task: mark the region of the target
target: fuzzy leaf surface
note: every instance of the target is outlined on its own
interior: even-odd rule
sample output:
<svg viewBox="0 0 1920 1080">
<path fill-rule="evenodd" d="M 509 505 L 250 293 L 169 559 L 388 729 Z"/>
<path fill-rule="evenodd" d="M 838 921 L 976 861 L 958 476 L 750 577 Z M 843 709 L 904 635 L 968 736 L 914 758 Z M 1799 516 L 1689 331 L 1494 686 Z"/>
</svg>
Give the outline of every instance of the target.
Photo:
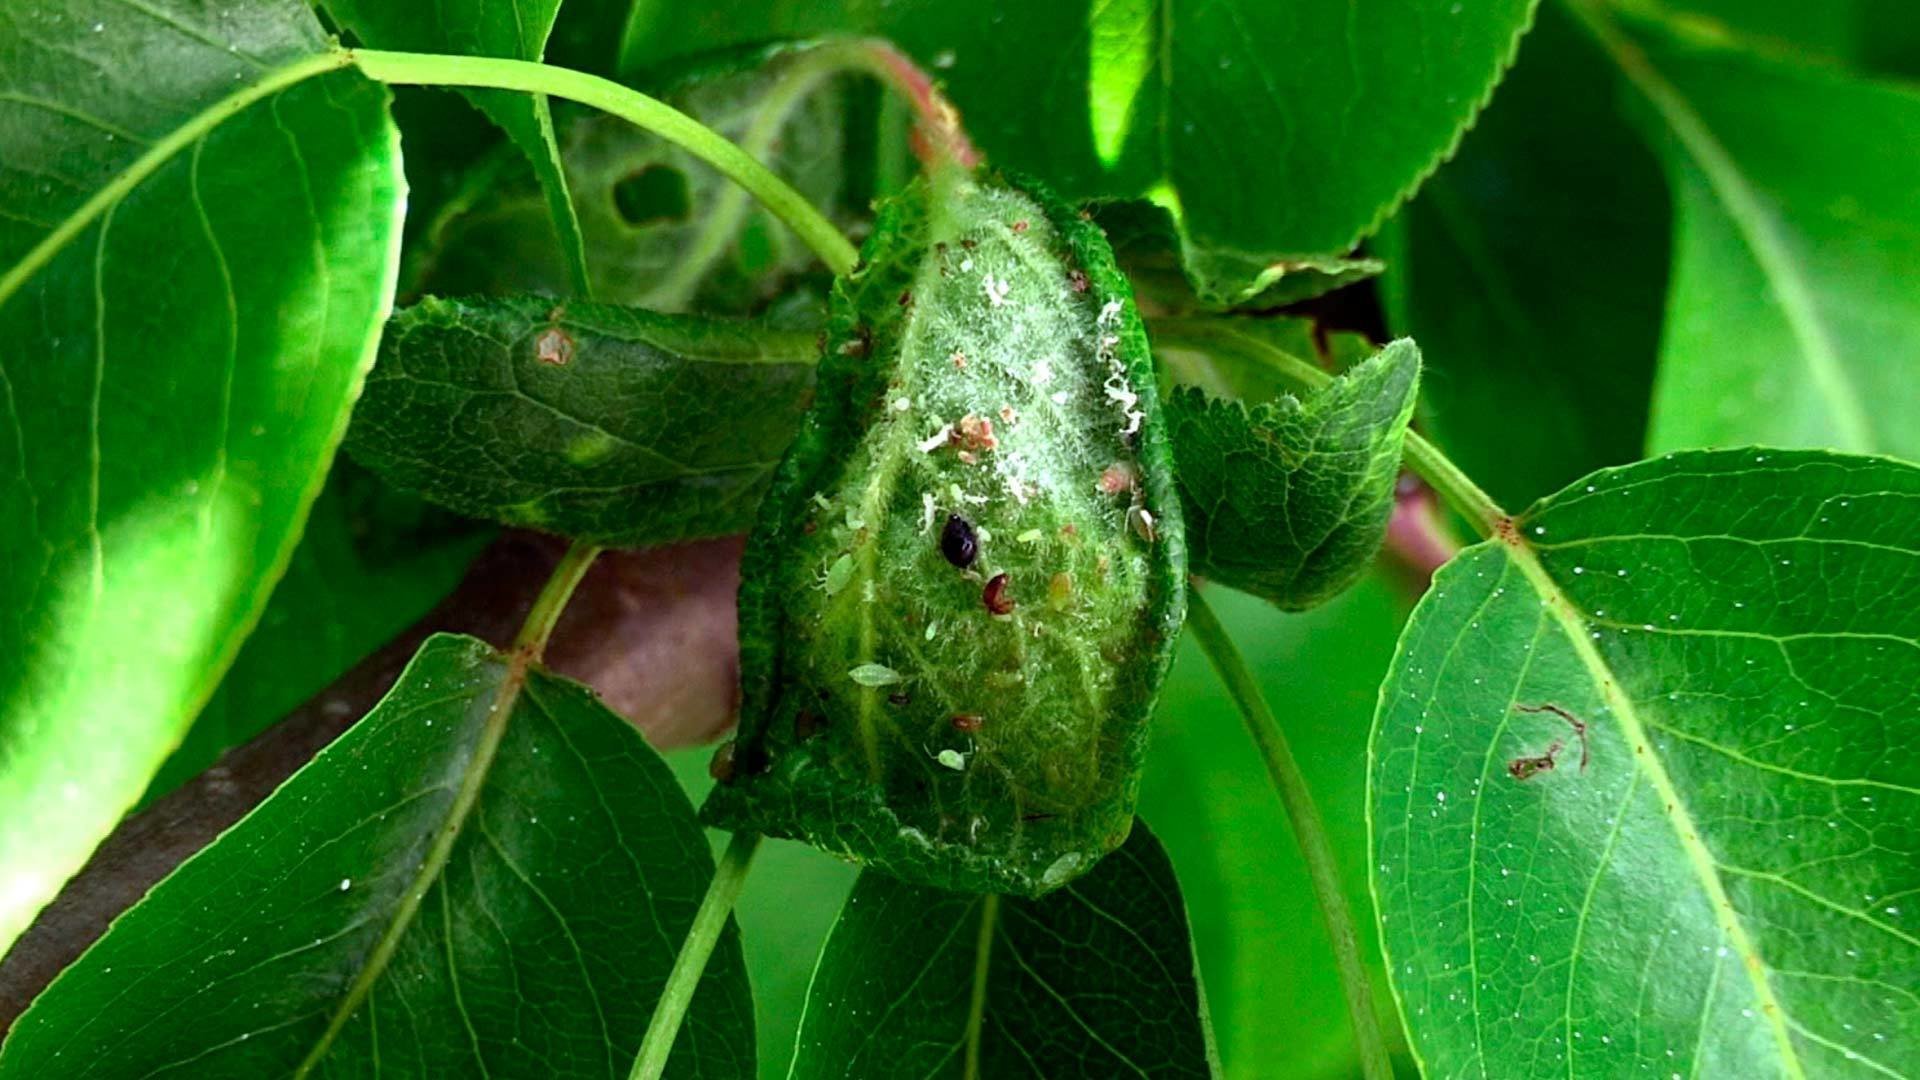
<svg viewBox="0 0 1920 1080">
<path fill-rule="evenodd" d="M 584 686 L 535 670 L 473 638 L 442 634 L 427 640 L 390 695 L 251 814 L 159 884 L 19 1018 L 0 1053 L 0 1077 L 115 1077 L 181 1068 L 197 1076 L 522 1075 L 623 1078 L 714 867 L 705 839 L 675 778 L 630 725 L 604 708 Z M 737 937 L 729 925 L 699 985 L 668 1072 L 679 1076 L 746 1077 L 754 1072 L 752 1013 Z"/>
<path fill-rule="evenodd" d="M 266 0 L 236 8 L 174 0 L 143 3 L 37 2 L 9 5 L 0 23 L 0 322 L 0 515 L 9 526 L 0 560 L 0 947 L 10 942 L 135 800 L 221 678 L 284 568 L 337 445 L 392 299 L 404 192 L 385 90 L 341 66 L 307 6 L 294 0 Z"/>
<path fill-rule="evenodd" d="M 1920 803 L 1920 564 L 1920 469 L 1889 460 L 1815 452 L 1752 450 L 1682 453 L 1589 476 L 1516 517 L 1504 538 L 1470 548 L 1438 574 L 1404 634 L 1375 718 L 1370 789 L 1374 876 L 1387 962 L 1417 1054 L 1432 1075 L 1668 1075 L 1852 1077 L 1913 1074 L 1920 1066 Z"/>
<path fill-rule="evenodd" d="M 1127 842 L 1074 884 L 1040 900 L 954 893 L 910 884 L 871 869 L 861 875 L 822 951 L 811 988 L 790 1076 L 794 1079 L 1001 1076 L 1009 1075 L 1211 1077 L 1210 1048 L 1185 910 L 1167 854 L 1145 826 L 1136 824 Z"/>
<path fill-rule="evenodd" d="M 1911 285 L 1920 275 L 1920 162 L 1906 150 L 1920 140 L 1920 87 L 1855 78 L 1840 71 L 1684 42 L 1650 31 L 1617 47 L 1624 63 L 1671 93 L 1637 112 L 1665 159 L 1676 206 L 1674 268 L 1648 444 L 1655 450 L 1754 442 L 1920 457 L 1920 302 Z"/>
<path fill-rule="evenodd" d="M 812 382 L 816 344 L 812 335 L 773 331 L 748 323 L 666 315 L 606 305 L 519 298 L 427 299 L 395 316 L 357 411 L 347 446 L 354 457 L 393 483 L 463 513 L 611 545 L 636 547 L 739 532 L 746 528 L 801 418 Z"/>
<path fill-rule="evenodd" d="M 1098 230 L 1064 207 L 991 178 L 950 175 L 933 193 L 918 185 L 884 207 L 859 269 L 838 284 L 817 401 L 765 500 L 743 564 L 741 607 L 743 710 L 728 783 L 718 785 L 702 811 L 712 823 L 798 838 L 927 885 L 1036 894 L 1065 884 L 1126 838 L 1148 714 L 1184 613 L 1185 544 L 1150 356 L 1128 291 Z"/>
<path fill-rule="evenodd" d="M 1419 350 L 1402 338 L 1302 401 L 1290 395 L 1250 401 L 1218 398 L 1195 386 L 1180 386 L 1168 397 L 1167 406 L 1194 571 L 1294 611 L 1318 605 L 1347 588 L 1363 573 L 1382 542 L 1392 509 L 1404 434 L 1413 409 L 1420 369 Z"/>
<path fill-rule="evenodd" d="M 876 5 L 759 0 L 746 6 L 636 5 L 624 41 L 621 71 L 632 76 L 675 56 L 774 36 L 809 37 L 832 32 L 872 33 L 897 42 L 935 73 L 965 116 L 968 130 L 994 163 L 1039 176 L 1069 199 L 1149 197 L 1176 214 L 1202 294 L 1239 295 L 1289 260 L 1346 253 L 1384 218 L 1450 151 L 1511 60 L 1534 7 L 1532 0 L 1400 0 L 1179 3 L 1172 0 L 954 5 L 925 0 Z"/>
</svg>

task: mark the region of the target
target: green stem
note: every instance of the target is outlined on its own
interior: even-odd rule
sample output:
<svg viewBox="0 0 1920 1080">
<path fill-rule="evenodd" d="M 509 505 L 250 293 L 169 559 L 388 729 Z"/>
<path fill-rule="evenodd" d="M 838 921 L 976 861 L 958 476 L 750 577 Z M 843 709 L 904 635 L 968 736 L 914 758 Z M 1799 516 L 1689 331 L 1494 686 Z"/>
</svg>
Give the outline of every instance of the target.
<svg viewBox="0 0 1920 1080">
<path fill-rule="evenodd" d="M 801 105 L 827 81 L 841 74 L 856 72 L 869 74 L 896 92 L 885 101 L 910 103 L 917 111 L 924 129 L 937 134 L 935 144 L 949 160 L 978 160 L 953 118 L 957 115 L 912 63 L 884 42 L 846 38 L 806 48 L 795 56 L 757 105 L 756 115 L 741 139 L 740 148 L 756 160 L 764 160 Z M 676 311 L 690 302 L 701 279 L 739 229 L 747 208 L 747 193 L 741 187 L 729 187 L 717 198 L 695 238 L 669 277 L 646 297 L 649 306 Z"/>
<path fill-rule="evenodd" d="M 539 659 L 561 614 L 575 589 L 602 549 L 598 546 L 576 540 L 558 562 L 529 611 L 514 644 L 515 649 L 524 651 L 534 659 Z"/>
<path fill-rule="evenodd" d="M 738 147 L 691 117 L 661 102 L 605 78 L 540 63 L 499 58 L 354 49 L 346 54 L 369 77 L 392 84 L 480 87 L 549 95 L 585 104 L 634 123 L 707 162 L 748 191 L 814 250 L 836 275 L 848 273 L 858 262 L 857 252 L 833 224 L 796 191 Z"/>
<path fill-rule="evenodd" d="M 630 1074 L 630 1080 L 656 1080 L 664 1072 L 676 1037 L 711 954 L 739 896 L 748 868 L 762 838 L 758 833 L 739 832 L 732 835 L 668 977 Z"/>
<path fill-rule="evenodd" d="M 1329 384 L 1333 377 L 1319 367 L 1235 326 L 1231 318 L 1168 318 L 1150 321 L 1150 330 L 1155 343 L 1204 351 L 1223 351 L 1264 365 L 1297 390 L 1315 391 Z M 1494 537 L 1511 516 L 1429 440 L 1410 430 L 1405 435 L 1404 460 L 1407 467 L 1429 484 L 1449 506 L 1468 519 L 1483 536 Z"/>
<path fill-rule="evenodd" d="M 1255 741 L 1291 823 L 1336 958 L 1363 1073 L 1367 1080 L 1392 1080 L 1393 1070 L 1373 1000 L 1372 984 L 1360 953 L 1358 938 L 1325 827 L 1284 734 L 1235 645 L 1198 589 L 1190 591 L 1188 625 L 1237 705 Z"/>
</svg>

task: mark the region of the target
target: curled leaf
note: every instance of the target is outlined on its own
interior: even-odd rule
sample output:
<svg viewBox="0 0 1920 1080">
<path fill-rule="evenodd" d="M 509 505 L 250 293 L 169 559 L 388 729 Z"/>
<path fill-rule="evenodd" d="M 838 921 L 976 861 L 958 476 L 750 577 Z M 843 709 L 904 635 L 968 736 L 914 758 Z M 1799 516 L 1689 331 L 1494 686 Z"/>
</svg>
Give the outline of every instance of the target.
<svg viewBox="0 0 1920 1080">
<path fill-rule="evenodd" d="M 1303 400 L 1287 395 L 1249 403 L 1219 399 L 1194 386 L 1178 386 L 1167 400 L 1195 571 L 1292 610 L 1314 607 L 1353 585 L 1383 541 L 1392 508 L 1404 434 L 1413 409 L 1420 366 L 1418 349 L 1401 339 Z"/>
<path fill-rule="evenodd" d="M 1185 543 L 1147 346 L 1126 286 L 1098 229 L 1057 205 L 993 179 L 945 175 L 885 206 L 860 268 L 838 284 L 818 397 L 765 502 L 743 566 L 741 617 L 744 704 L 731 781 L 717 788 L 703 811 L 715 824 L 797 837 L 926 885 L 1035 895 L 1069 881 L 1127 837 L 1146 720 L 1184 610 Z"/>
</svg>

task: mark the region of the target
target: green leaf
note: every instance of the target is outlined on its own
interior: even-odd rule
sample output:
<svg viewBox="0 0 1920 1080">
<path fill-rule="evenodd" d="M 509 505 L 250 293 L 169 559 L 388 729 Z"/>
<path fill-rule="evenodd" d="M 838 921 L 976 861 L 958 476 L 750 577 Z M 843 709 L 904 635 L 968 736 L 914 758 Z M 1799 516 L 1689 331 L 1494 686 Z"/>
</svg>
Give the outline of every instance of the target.
<svg viewBox="0 0 1920 1080">
<path fill-rule="evenodd" d="M 803 412 L 813 375 L 815 340 L 809 335 L 770 331 L 750 324 L 524 297 L 499 299 L 428 300 L 396 314 L 355 417 L 348 444 L 353 455 L 392 483 L 464 513 L 612 545 L 638 547 L 745 530 Z"/>
<path fill-rule="evenodd" d="M 1556 4 L 1546 6 L 1522 48 L 1518 62 L 1453 159 L 1433 176 L 1372 249 L 1389 264 L 1382 288 L 1393 330 L 1419 341 L 1425 365 L 1421 417 L 1428 435 L 1493 497 L 1520 506 L 1597 468 L 1636 460 L 1642 455 L 1666 290 L 1671 212 L 1660 165 L 1620 114 L 1621 84 L 1611 65 Z"/>
<path fill-rule="evenodd" d="M 943 173 L 884 206 L 861 267 L 839 283 L 816 401 L 763 506 L 743 563 L 741 607 L 743 702 L 740 734 L 703 813 L 712 824 L 798 838 L 927 885 L 1036 894 L 1067 883 L 1126 838 L 1147 718 L 1184 612 L 1185 548 L 1150 358 L 1130 297 L 1096 228 L 1061 206 L 982 177 Z"/>
<path fill-rule="evenodd" d="M 1072 886 L 1040 900 L 960 894 L 909 884 L 871 869 L 861 875 L 822 952 L 809 995 L 790 1076 L 796 1078 L 1035 1076 L 1210 1076 L 1211 1043 L 1199 994 L 1185 911 L 1168 857 L 1144 825 L 1136 824 L 1128 841 Z"/>
<path fill-rule="evenodd" d="M 627 28 L 621 70 L 632 75 L 672 56 L 774 36 L 808 37 L 837 31 L 880 34 L 899 43 L 942 78 L 975 140 L 995 163 L 1037 175 L 1069 198 L 1151 198 L 1177 215 L 1202 294 L 1239 295 L 1274 266 L 1308 256 L 1343 254 L 1374 228 L 1449 152 L 1508 64 L 1535 5 L 1529 0 L 1407 0 L 1363 7 L 1337 0 L 1077 3 L 996 2 L 963 6 L 926 0 L 885 4 L 760 2 L 745 6 L 637 4 Z"/>
<path fill-rule="evenodd" d="M 562 160 L 587 238 L 586 254 L 599 300 L 669 311 L 756 314 L 818 269 L 818 256 L 740 188 L 685 151 L 617 117 L 562 113 Z M 865 214 L 849 213 L 847 188 L 849 163 L 845 84 L 803 47 L 783 47 L 723 58 L 681 75 L 661 97 L 736 142 L 846 226 Z M 441 293 L 566 292 L 565 270 L 545 243 L 530 243 L 547 211 L 540 190 L 514 161 L 495 159 L 482 163 L 470 180 L 477 190 L 445 211 L 428 246 L 431 265 L 424 287 Z"/>
<path fill-rule="evenodd" d="M 1416 1052 L 1432 1075 L 1689 1075 L 1830 1077 L 1909 1074 L 1920 1068 L 1920 857 L 1920 767 L 1909 749 L 1920 736 L 1920 543 L 1920 469 L 1885 459 L 1752 449 L 1686 453 L 1593 475 L 1516 517 L 1502 538 L 1470 549 L 1439 573 L 1404 635 L 1374 725 L 1370 803 L 1384 948 Z"/>
<path fill-rule="evenodd" d="M 1176 458 L 1193 570 L 1293 611 L 1314 606 L 1345 590 L 1363 573 L 1382 542 L 1393 506 L 1404 433 L 1413 409 L 1420 368 L 1419 349 L 1403 338 L 1302 401 L 1290 395 L 1254 401 L 1224 400 L 1193 386 L 1179 387 L 1167 399 L 1166 411 Z M 1224 330 L 1258 335 L 1259 323 L 1243 331 Z"/>
<path fill-rule="evenodd" d="M 321 0 L 332 18 L 370 48 L 478 55 L 540 61 L 562 0 L 516 0 L 504 5 L 483 0 L 438 0 L 431 4 L 392 3 L 387 0 Z M 584 240 L 562 166 L 548 99 L 543 95 L 476 89 L 461 91 L 517 144 L 537 177 L 573 296 L 592 298 Z"/>
<path fill-rule="evenodd" d="M 172 0 L 130 6 L 76 1 L 11 11 L 0 27 L 0 339 L 10 343 L 0 363 L 0 516 L 10 527 L 0 584 L 0 947 L 12 940 L 135 799 L 220 679 L 286 563 L 343 429 L 392 297 L 403 192 L 385 91 L 342 65 L 304 3 L 264 0 L 228 14 Z"/>
<path fill-rule="evenodd" d="M 212 698 L 149 785 L 143 804 L 169 792 L 212 765 L 226 750 L 246 742 L 299 707 L 364 657 L 405 630 L 455 587 L 466 567 L 490 537 L 491 530 L 434 509 L 417 498 L 393 491 L 350 461 L 339 460 L 313 507 L 302 537 L 259 622 Z"/>
<path fill-rule="evenodd" d="M 706 842 L 675 779 L 636 731 L 576 684 L 528 667 L 524 654 L 504 655 L 473 638 L 442 634 L 428 640 L 387 698 L 244 820 L 158 885 L 19 1017 L 0 1055 L 0 1076 L 122 1076 L 182 1066 L 200 1076 L 359 1074 L 395 1069 L 418 1075 L 626 1076 L 653 1007 L 714 867 Z M 736 934 L 728 929 L 707 968 L 670 1070 L 677 1076 L 747 1076 L 753 1073 L 752 1015 Z"/>
<path fill-rule="evenodd" d="M 1755 442 L 1920 456 L 1920 398 L 1911 391 L 1920 367 L 1920 303 L 1910 285 L 1920 274 L 1920 223 L 1911 193 L 1920 185 L 1920 165 L 1906 149 L 1920 140 L 1920 88 L 1870 82 L 1829 70 L 1690 45 L 1649 33 L 1643 48 L 1600 22 L 1600 34 L 1650 102 L 1642 119 L 1664 154 L 1676 200 L 1675 268 L 1648 445 L 1656 449 Z"/>
<path fill-rule="evenodd" d="M 1296 840 L 1242 717 L 1202 652 L 1187 639 L 1163 687 L 1141 791 L 1141 811 L 1172 860 L 1186 908 L 1225 1076 L 1238 1080 L 1350 1080 L 1361 1073 L 1340 977 Z M 1243 594 L 1213 589 L 1208 597 L 1271 700 L 1285 703 L 1286 733 L 1320 807 L 1356 925 L 1374 926 L 1374 911 L 1367 885 L 1366 775 L 1367 733 L 1380 682 L 1404 618 L 1402 587 L 1378 572 L 1323 607 L 1293 615 Z M 1402 1028 L 1379 964 L 1378 937 L 1363 928 L 1357 941 L 1372 971 L 1383 1032 L 1397 1044 Z"/>
<path fill-rule="evenodd" d="M 1384 262 L 1368 257 L 1310 256 L 1248 265 L 1237 255 L 1183 245 L 1177 224 L 1166 209 L 1140 199 L 1095 205 L 1096 222 L 1108 233 L 1121 263 L 1141 300 L 1167 312 L 1253 310 L 1268 309 L 1303 301 L 1376 276 L 1386 268 Z"/>
</svg>

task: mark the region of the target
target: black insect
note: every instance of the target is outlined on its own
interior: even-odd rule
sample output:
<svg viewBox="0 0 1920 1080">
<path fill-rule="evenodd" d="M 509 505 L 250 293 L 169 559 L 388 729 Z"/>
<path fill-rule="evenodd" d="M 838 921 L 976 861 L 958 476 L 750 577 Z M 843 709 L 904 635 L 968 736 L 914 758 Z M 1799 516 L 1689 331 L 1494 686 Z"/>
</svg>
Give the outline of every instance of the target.
<svg viewBox="0 0 1920 1080">
<path fill-rule="evenodd" d="M 978 540 L 973 526 L 959 515 L 949 515 L 942 533 L 940 544 L 942 554 L 953 566 L 964 569 L 972 565 L 978 556 Z"/>
</svg>

